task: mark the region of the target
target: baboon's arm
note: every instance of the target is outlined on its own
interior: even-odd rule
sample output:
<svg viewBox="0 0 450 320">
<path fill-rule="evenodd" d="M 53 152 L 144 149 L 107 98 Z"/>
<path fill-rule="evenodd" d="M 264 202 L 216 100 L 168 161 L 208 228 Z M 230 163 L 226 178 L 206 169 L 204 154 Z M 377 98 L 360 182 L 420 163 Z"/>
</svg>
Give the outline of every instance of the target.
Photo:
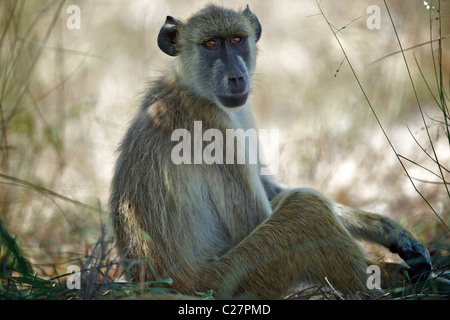
<svg viewBox="0 0 450 320">
<path fill-rule="evenodd" d="M 397 253 L 410 267 L 409 273 L 412 278 L 420 275 L 424 272 L 430 271 L 431 267 L 431 263 L 429 253 L 423 244 L 417 240 L 404 228 L 396 222 L 387 217 L 372 213 L 367 212 L 349 207 L 334 202 L 335 211 L 344 226 L 351 234 L 355 238 L 380 244 L 389 249 L 392 253 Z"/>
</svg>

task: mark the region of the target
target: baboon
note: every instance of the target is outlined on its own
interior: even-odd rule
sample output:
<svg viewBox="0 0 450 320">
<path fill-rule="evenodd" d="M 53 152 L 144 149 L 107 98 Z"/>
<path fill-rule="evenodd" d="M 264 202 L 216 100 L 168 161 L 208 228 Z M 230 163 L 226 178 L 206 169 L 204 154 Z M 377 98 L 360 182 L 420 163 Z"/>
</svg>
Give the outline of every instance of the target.
<svg viewBox="0 0 450 320">
<path fill-rule="evenodd" d="M 260 173 L 262 163 L 187 163 L 175 164 L 170 157 L 177 142 L 172 139 L 173 130 L 182 128 L 193 135 L 194 121 L 201 121 L 204 130 L 216 129 L 223 133 L 228 129 L 244 129 L 255 128 L 248 100 L 257 53 L 256 45 L 261 35 L 261 25 L 256 15 L 247 7 L 240 12 L 213 5 L 208 5 L 184 22 L 168 16 L 158 35 L 157 45 L 165 53 L 176 58 L 174 66 L 151 85 L 120 146 L 113 180 L 110 200 L 115 236 L 120 250 L 130 261 L 130 277 L 135 281 L 149 281 L 169 276 L 173 281 L 172 287 L 184 294 L 214 290 L 217 298 L 248 297 L 267 299 L 280 298 L 302 283 L 315 284 L 330 284 L 346 297 L 357 297 L 367 293 L 367 265 L 380 266 L 382 288 L 394 284 L 397 272 L 401 278 L 400 265 L 380 262 L 368 258 L 354 239 L 363 239 L 383 245 L 407 262 L 410 277 L 426 274 L 431 268 L 430 257 L 425 247 L 406 230 L 389 218 L 351 208 L 332 202 L 313 190 L 283 188 Z"/>
</svg>

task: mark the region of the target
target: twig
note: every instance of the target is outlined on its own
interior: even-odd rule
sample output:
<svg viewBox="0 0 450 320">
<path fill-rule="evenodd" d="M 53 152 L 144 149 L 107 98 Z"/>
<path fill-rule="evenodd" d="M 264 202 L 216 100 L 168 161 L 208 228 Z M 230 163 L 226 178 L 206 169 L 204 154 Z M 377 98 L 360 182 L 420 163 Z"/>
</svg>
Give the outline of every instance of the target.
<svg viewBox="0 0 450 320">
<path fill-rule="evenodd" d="M 404 164 L 401 159 L 400 154 L 397 152 L 379 119 L 357 75 L 355 70 L 348 57 L 345 51 L 341 42 L 336 34 L 333 30 L 333 27 L 325 15 L 322 9 L 318 0 L 316 0 L 317 5 L 325 20 L 336 39 L 352 72 L 364 97 L 370 108 L 382 132 L 390 146 L 397 158 L 400 164 L 412 185 L 416 191 L 426 203 L 432 211 L 435 214 L 446 229 L 449 230 L 449 228 L 433 207 L 429 202 L 422 194 L 418 189 L 408 172 Z M 390 15 L 389 10 L 388 12 L 392 22 L 392 18 Z M 396 34 L 397 38 L 400 43 L 397 33 Z"/>
<path fill-rule="evenodd" d="M 332 290 L 341 300 L 345 300 L 343 296 L 335 289 L 329 281 L 327 277 L 328 276 L 325 276 L 325 280 Z"/>
</svg>

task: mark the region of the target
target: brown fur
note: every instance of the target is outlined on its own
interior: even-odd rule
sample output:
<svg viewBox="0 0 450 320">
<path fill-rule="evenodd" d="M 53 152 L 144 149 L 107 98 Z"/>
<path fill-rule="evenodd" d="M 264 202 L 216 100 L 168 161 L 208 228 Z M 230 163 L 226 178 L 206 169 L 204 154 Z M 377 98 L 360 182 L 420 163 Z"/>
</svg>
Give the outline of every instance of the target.
<svg viewBox="0 0 450 320">
<path fill-rule="evenodd" d="M 191 50 L 188 63 L 185 59 L 186 51 L 179 54 L 177 67 L 154 83 L 122 142 L 114 176 L 110 203 L 114 218 L 114 228 L 121 253 L 132 259 L 131 276 L 133 280 L 153 280 L 157 277 L 172 277 L 174 288 L 185 294 L 193 294 L 197 291 L 216 290 L 218 298 L 227 298 L 243 294 L 259 298 L 280 298 L 301 282 L 325 284 L 325 277 L 338 290 L 349 297 L 361 292 L 366 292 L 367 265 L 375 263 L 383 267 L 382 284 L 387 286 L 393 278 L 393 266 L 366 259 L 352 236 L 376 242 L 397 249 L 406 243 L 423 249 L 408 233 L 392 220 L 332 203 L 316 192 L 308 189 L 282 189 L 259 174 L 259 165 L 243 164 L 173 164 L 170 153 L 176 142 L 170 140 L 174 129 L 185 128 L 193 135 L 193 121 L 202 121 L 203 131 L 212 128 L 218 129 L 225 135 L 225 129 L 254 128 L 249 104 L 228 110 L 195 93 L 185 76 L 182 64 L 192 64 L 197 54 L 193 48 L 187 49 L 185 44 L 180 49 Z M 215 24 L 228 22 L 233 19 L 243 19 L 244 31 L 252 35 L 244 16 L 227 12 Z M 191 29 L 190 35 L 194 34 L 196 24 L 189 20 Z M 214 6 L 212 12 L 223 10 Z"/>
</svg>

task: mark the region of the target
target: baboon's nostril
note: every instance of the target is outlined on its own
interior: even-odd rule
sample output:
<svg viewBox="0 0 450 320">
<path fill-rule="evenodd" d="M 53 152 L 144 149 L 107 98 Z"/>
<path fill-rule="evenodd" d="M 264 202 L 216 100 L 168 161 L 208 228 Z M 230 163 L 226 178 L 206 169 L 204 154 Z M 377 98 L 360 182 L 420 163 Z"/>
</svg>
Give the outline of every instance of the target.
<svg viewBox="0 0 450 320">
<path fill-rule="evenodd" d="M 240 93 L 244 93 L 246 89 L 246 82 L 244 77 L 242 76 L 238 76 L 236 77 L 230 77 L 228 78 L 228 82 L 230 87 L 231 93 L 236 94 Z"/>
</svg>

